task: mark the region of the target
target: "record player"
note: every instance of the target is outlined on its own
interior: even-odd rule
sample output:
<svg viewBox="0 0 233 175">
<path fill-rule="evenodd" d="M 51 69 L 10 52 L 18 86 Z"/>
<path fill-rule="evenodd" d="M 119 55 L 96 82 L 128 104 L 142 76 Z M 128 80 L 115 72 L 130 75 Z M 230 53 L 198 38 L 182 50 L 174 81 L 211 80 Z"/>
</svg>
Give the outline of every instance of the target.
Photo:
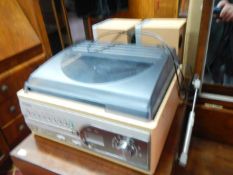
<svg viewBox="0 0 233 175">
<path fill-rule="evenodd" d="M 170 54 L 162 47 L 146 47 L 137 45 L 111 44 L 99 43 L 86 41 L 72 46 L 57 54 L 32 73 L 25 85 L 24 89 L 19 91 L 17 95 L 19 99 L 21 110 L 27 124 L 33 133 L 104 158 L 145 173 L 150 174 L 154 172 L 156 167 L 179 100 L 177 89 L 177 80 L 174 74 L 174 64 Z"/>
</svg>

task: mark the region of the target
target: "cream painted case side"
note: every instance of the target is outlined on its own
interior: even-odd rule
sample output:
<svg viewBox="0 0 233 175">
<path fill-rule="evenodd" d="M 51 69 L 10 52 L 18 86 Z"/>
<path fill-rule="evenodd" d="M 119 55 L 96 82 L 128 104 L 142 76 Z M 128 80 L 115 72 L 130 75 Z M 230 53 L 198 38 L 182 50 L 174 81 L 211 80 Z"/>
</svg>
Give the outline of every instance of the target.
<svg viewBox="0 0 233 175">
<path fill-rule="evenodd" d="M 175 76 L 161 105 L 159 110 L 155 118 L 157 125 L 151 132 L 151 173 L 153 174 L 155 171 L 159 161 L 160 156 L 162 152 L 172 123 L 175 115 L 176 110 L 181 101 L 178 94 L 178 86 L 176 77 Z"/>
</svg>

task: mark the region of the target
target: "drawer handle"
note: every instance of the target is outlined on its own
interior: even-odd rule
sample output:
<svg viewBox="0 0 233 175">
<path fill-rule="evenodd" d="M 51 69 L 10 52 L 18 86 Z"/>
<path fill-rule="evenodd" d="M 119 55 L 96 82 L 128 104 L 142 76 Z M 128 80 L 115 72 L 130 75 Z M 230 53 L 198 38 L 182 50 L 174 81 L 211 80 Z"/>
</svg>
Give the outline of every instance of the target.
<svg viewBox="0 0 233 175">
<path fill-rule="evenodd" d="M 9 110 L 12 114 L 13 113 L 16 111 L 16 108 L 13 104 L 12 106 L 10 106 Z"/>
<path fill-rule="evenodd" d="M 8 90 L 8 86 L 4 84 L 4 85 L 1 86 L 1 90 L 2 92 L 6 92 Z"/>
<path fill-rule="evenodd" d="M 22 123 L 19 127 L 19 131 L 23 131 L 25 129 L 25 125 L 23 124 Z"/>
</svg>

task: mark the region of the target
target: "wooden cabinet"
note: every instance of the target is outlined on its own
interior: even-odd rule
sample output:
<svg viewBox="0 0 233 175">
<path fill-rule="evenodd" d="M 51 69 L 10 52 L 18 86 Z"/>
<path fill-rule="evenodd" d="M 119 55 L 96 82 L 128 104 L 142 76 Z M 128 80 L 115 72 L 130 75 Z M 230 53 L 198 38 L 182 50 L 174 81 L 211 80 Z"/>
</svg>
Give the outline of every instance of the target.
<svg viewBox="0 0 233 175">
<path fill-rule="evenodd" d="M 2 127 L 12 120 L 20 114 L 20 110 L 17 98 L 18 97 L 14 96 L 10 99 L 5 101 L 5 103 L 3 103 L 0 109 L 0 127 Z"/>
<path fill-rule="evenodd" d="M 21 8 L 17 0 L 1 0 L 0 3 L 0 70 L 0 167 L 8 157 L 8 152 L 31 132 L 28 129 L 21 114 L 16 93 L 19 90 L 24 87 L 24 83 L 28 78 L 31 72 L 37 68 L 49 56 L 48 49 L 45 49 L 44 45 L 44 41 L 40 32 L 40 28 L 33 23 L 32 19 L 28 20 L 29 19 Z M 29 1 L 27 1 L 26 6 Z"/>
<path fill-rule="evenodd" d="M 20 141 L 24 138 L 30 133 L 28 128 L 24 120 L 22 115 L 20 114 L 14 119 L 7 123 L 2 129 L 3 135 L 5 136 L 7 144 L 8 144 L 10 148 L 12 148 Z"/>
<path fill-rule="evenodd" d="M 129 5 L 128 16 L 132 18 L 153 18 L 155 17 L 160 18 L 173 18 L 178 17 L 178 9 L 179 1 L 177 0 L 135 0 L 129 0 Z"/>
<path fill-rule="evenodd" d="M 1 133 L 0 134 L 0 167 L 8 157 L 9 149 L 6 143 L 5 142 L 5 141 Z"/>
<path fill-rule="evenodd" d="M 25 15 L 29 21 L 39 38 L 42 44 L 43 50 L 45 52 L 46 56 L 51 56 L 51 50 L 48 37 L 46 30 L 45 24 L 43 18 L 40 6 L 40 0 L 17 0 L 19 4 Z"/>
</svg>

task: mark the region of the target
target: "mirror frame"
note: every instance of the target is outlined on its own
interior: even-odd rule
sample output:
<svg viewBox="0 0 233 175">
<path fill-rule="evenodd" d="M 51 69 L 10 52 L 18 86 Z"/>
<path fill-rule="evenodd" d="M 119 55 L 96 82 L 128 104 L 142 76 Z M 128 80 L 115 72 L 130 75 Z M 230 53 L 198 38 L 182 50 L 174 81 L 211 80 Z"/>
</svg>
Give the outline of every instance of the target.
<svg viewBox="0 0 233 175">
<path fill-rule="evenodd" d="M 204 76 L 205 63 L 208 46 L 209 38 L 209 34 L 211 26 L 212 16 L 212 10 L 214 2 L 214 0 L 203 0 L 202 14 L 201 18 L 200 31 L 199 36 L 197 53 L 195 63 L 195 73 L 199 75 L 201 79 L 202 81 Z M 226 106 L 233 108 L 233 85 L 232 87 L 217 85 L 206 84 L 202 82 L 202 85 L 200 94 L 201 100 L 202 102 L 207 101 L 214 102 L 218 104 L 223 104 L 223 101 Z M 222 103 L 220 102 L 218 101 L 222 101 Z"/>
</svg>

